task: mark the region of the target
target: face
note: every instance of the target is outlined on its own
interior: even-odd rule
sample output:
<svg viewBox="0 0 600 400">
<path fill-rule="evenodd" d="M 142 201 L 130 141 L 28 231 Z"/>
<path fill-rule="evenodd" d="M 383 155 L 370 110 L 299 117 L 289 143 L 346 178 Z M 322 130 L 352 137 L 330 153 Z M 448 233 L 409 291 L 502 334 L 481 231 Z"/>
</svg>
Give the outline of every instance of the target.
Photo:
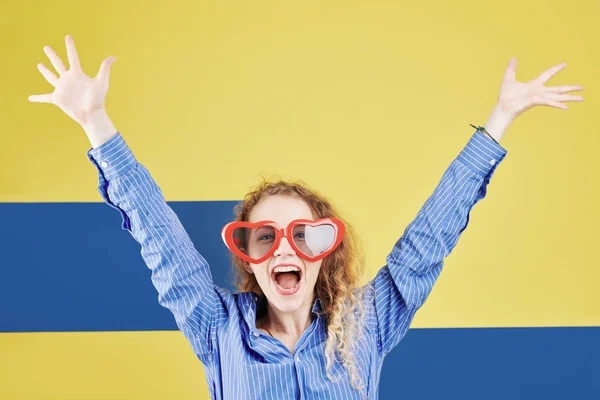
<svg viewBox="0 0 600 400">
<path fill-rule="evenodd" d="M 307 303 L 312 304 L 314 289 L 323 259 L 313 262 L 307 261 L 299 257 L 290 245 L 286 236 L 281 241 L 275 252 L 270 258 L 259 264 L 246 264 L 247 271 L 254 274 L 260 287 L 272 306 L 282 312 L 292 312 L 297 310 Z M 249 216 L 248 221 L 252 223 L 265 220 L 275 221 L 281 228 L 285 228 L 292 221 L 296 219 L 315 219 L 308 205 L 304 200 L 290 196 L 274 195 L 263 199 L 254 207 Z M 295 283 L 296 273 L 275 274 L 274 269 L 279 266 L 294 266 L 300 269 L 298 285 L 297 290 L 293 289 L 288 291 L 294 293 L 290 294 L 280 288 L 291 286 Z M 257 232 L 253 232 L 248 240 L 248 252 L 252 255 L 260 245 L 261 234 L 259 229 Z"/>
</svg>

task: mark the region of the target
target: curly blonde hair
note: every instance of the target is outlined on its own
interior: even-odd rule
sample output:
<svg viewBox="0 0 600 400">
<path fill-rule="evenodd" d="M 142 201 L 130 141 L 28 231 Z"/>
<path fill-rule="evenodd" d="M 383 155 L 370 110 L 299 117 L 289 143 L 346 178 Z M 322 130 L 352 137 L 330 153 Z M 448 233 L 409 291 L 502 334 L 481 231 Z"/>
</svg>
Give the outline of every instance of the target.
<svg viewBox="0 0 600 400">
<path fill-rule="evenodd" d="M 365 386 L 358 372 L 354 355 L 358 344 L 363 334 L 365 310 L 364 292 L 360 287 L 360 280 L 364 271 L 364 256 L 354 229 L 341 218 L 328 200 L 307 187 L 304 183 L 279 180 L 271 182 L 263 178 L 262 182 L 252 191 L 246 195 L 243 201 L 235 207 L 236 221 L 247 221 L 252 210 L 263 198 L 274 195 L 282 195 L 300 198 L 308 204 L 315 218 L 336 218 L 343 221 L 346 229 L 342 242 L 333 252 L 324 258 L 314 289 L 315 296 L 320 299 L 322 307 L 320 314 L 324 317 L 327 330 L 327 338 L 325 347 L 326 369 L 328 378 L 333 379 L 329 372 L 335 356 L 339 357 L 340 362 L 347 371 L 352 385 L 357 391 L 362 391 Z M 263 295 L 254 274 L 249 273 L 244 267 L 245 262 L 234 255 L 232 259 L 234 265 L 233 278 L 238 291 L 253 292 Z"/>
</svg>

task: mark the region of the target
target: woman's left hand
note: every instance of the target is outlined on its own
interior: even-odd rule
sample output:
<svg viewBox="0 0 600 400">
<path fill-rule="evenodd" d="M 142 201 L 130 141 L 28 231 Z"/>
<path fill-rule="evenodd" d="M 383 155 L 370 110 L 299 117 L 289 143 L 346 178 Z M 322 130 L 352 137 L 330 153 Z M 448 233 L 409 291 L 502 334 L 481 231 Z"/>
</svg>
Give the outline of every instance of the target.
<svg viewBox="0 0 600 400">
<path fill-rule="evenodd" d="M 517 81 L 515 76 L 516 72 L 517 62 L 516 58 L 511 58 L 505 73 L 496 105 L 486 125 L 486 130 L 498 141 L 503 135 L 505 130 L 514 119 L 527 110 L 535 106 L 548 106 L 565 110 L 567 106 L 563 102 L 575 101 L 579 102 L 583 101 L 583 97 L 578 95 L 571 95 L 566 93 L 583 90 L 582 86 L 578 85 L 554 86 L 544 86 L 553 76 L 566 67 L 566 63 L 561 63 L 547 70 L 531 81 L 523 83 Z"/>
</svg>

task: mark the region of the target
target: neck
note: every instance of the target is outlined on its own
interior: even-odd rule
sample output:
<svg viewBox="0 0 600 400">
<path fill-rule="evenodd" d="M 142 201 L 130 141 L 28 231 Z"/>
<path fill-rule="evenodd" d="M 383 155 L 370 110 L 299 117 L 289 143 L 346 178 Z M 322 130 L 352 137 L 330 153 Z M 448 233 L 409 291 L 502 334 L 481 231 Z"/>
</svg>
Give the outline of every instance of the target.
<svg viewBox="0 0 600 400">
<path fill-rule="evenodd" d="M 273 334 L 277 333 L 288 336 L 299 338 L 308 327 L 312 320 L 312 301 L 308 301 L 299 308 L 299 309 L 292 312 L 282 312 L 267 302 L 267 311 L 258 324 L 257 327 L 266 328 Z"/>
</svg>

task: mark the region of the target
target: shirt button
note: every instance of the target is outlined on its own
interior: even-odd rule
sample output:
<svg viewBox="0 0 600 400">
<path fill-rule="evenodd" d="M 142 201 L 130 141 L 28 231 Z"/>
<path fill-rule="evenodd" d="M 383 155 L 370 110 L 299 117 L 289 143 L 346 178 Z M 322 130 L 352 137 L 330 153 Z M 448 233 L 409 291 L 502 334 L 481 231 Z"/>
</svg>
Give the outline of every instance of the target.
<svg viewBox="0 0 600 400">
<path fill-rule="evenodd" d="M 254 335 L 252 336 L 259 337 L 259 333 L 255 331 L 252 333 Z"/>
<path fill-rule="evenodd" d="M 106 168 L 108 165 L 108 163 L 104 161 L 102 162 L 100 163 L 102 164 L 100 164 L 102 168 Z"/>
<path fill-rule="evenodd" d="M 492 166 L 495 165 L 496 161 L 497 160 L 491 159 L 493 160 L 490 160 L 489 164 Z"/>
</svg>

